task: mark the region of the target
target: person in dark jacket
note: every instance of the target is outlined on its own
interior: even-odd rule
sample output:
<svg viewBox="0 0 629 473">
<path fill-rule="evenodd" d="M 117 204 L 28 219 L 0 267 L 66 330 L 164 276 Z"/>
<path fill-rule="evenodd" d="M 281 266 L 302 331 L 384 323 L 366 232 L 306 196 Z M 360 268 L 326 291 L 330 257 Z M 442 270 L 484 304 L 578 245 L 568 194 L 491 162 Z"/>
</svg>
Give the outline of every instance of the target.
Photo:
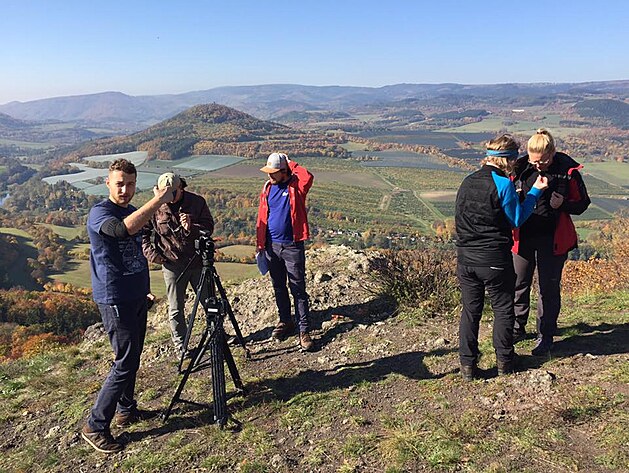
<svg viewBox="0 0 629 473">
<path fill-rule="evenodd" d="M 169 185 L 173 190 L 172 200 L 162 205 L 144 227 L 142 242 L 143 252 L 149 262 L 161 265 L 164 278 L 169 306 L 169 318 L 172 340 L 178 353 L 185 355 L 183 345 L 187 330 L 184 309 L 187 288 L 190 283 L 195 290 L 200 280 L 202 268 L 202 259 L 196 255 L 195 240 L 199 238 L 201 230 L 208 236 L 214 231 L 214 221 L 204 197 L 186 190 L 187 182 L 178 175 L 168 171 L 159 177 L 157 187 L 161 189 Z"/>
<path fill-rule="evenodd" d="M 271 153 L 261 171 L 269 175 L 260 195 L 258 216 L 256 225 L 257 241 L 257 250 L 266 259 L 272 282 L 279 314 L 279 321 L 272 333 L 273 338 L 283 340 L 294 331 L 296 321 L 299 329 L 299 341 L 301 349 L 305 351 L 313 351 L 315 347 L 310 334 L 309 319 L 309 303 L 305 280 L 305 250 L 304 243 L 309 237 L 309 230 L 306 208 L 306 196 L 313 183 L 314 177 L 306 168 L 289 159 L 285 153 Z M 295 304 L 295 321 L 291 314 L 291 307 L 286 279 Z"/>
<path fill-rule="evenodd" d="M 502 135 L 487 143 L 486 157 L 481 162 L 481 169 L 464 178 L 456 196 L 455 215 L 457 258 L 457 273 L 462 295 L 462 309 L 459 330 L 459 353 L 462 377 L 467 381 L 476 377 L 477 363 L 480 353 L 478 346 L 478 334 L 486 290 L 494 312 L 493 339 L 499 376 L 513 372 L 514 349 L 512 340 L 514 321 L 513 300 L 515 277 L 511 252 L 512 242 L 512 228 L 520 226 L 532 212 L 536 201 L 547 184 L 546 179 L 540 175 L 520 205 L 513 183 L 508 176 L 518 156 L 519 144 L 509 135 Z"/>
<path fill-rule="evenodd" d="M 87 419 L 81 430 L 81 437 L 97 451 L 108 454 L 120 452 L 125 445 L 111 435 L 110 426 L 112 422 L 119 427 L 128 425 L 150 417 L 152 413 L 138 409 L 135 394 L 136 378 L 143 348 L 147 321 L 147 296 L 150 290 L 148 265 L 141 248 L 141 230 L 152 215 L 163 203 L 169 201 L 172 191 L 171 187 L 153 188 L 154 197 L 137 209 L 130 203 L 136 191 L 137 171 L 133 163 L 124 159 L 118 159 L 111 163 L 105 183 L 109 191 L 109 197 L 93 206 L 88 214 L 87 229 L 90 241 L 90 263 L 93 298 L 97 305 L 114 354 L 114 360 Z"/>
<path fill-rule="evenodd" d="M 517 161 L 515 171 L 517 187 L 523 196 L 529 190 L 540 174 L 548 178 L 548 187 L 542 194 L 532 215 L 522 227 L 514 232 L 513 260 L 516 273 L 514 338 L 516 342 L 526 338 L 526 326 L 530 309 L 530 293 L 534 270 L 537 265 L 539 284 L 539 299 L 537 307 L 537 338 L 532 354 L 537 356 L 547 354 L 552 346 L 561 305 L 560 285 L 563 267 L 569 251 L 577 246 L 577 234 L 570 215 L 581 215 L 588 207 L 591 202 L 579 170 L 582 166 L 565 153 L 556 152 L 553 136 L 546 129 L 540 129 L 529 139 L 527 147 L 528 153 Z"/>
</svg>

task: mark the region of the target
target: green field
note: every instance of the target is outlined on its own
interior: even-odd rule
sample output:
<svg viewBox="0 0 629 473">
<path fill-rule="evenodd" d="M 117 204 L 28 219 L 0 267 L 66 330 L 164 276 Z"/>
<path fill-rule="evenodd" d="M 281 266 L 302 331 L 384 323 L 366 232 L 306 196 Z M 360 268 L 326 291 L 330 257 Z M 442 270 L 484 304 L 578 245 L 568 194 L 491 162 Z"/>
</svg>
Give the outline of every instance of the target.
<svg viewBox="0 0 629 473">
<path fill-rule="evenodd" d="M 26 238 L 30 240 L 31 239 L 31 235 L 27 232 L 21 229 L 10 227 L 0 227 L 0 233 L 22 237 Z M 32 242 L 31 245 L 32 247 Z"/>
<path fill-rule="evenodd" d="M 6 145 L 10 146 L 13 145 L 21 148 L 34 149 L 45 149 L 53 147 L 53 145 L 49 143 L 42 143 L 21 141 L 17 140 L 5 139 L 0 138 L 0 145 Z"/>
<path fill-rule="evenodd" d="M 230 245 L 228 246 L 222 247 L 218 250 L 223 254 L 240 258 L 241 257 L 254 257 L 256 249 L 255 246 L 249 245 Z"/>
<path fill-rule="evenodd" d="M 587 163 L 582 171 L 585 175 L 586 173 L 605 181 L 622 187 L 629 188 L 629 163 L 623 163 L 615 161 L 608 161 L 610 162 L 594 163 Z"/>
<path fill-rule="evenodd" d="M 68 227 L 56 225 L 48 224 L 43 224 L 50 228 L 58 235 L 65 240 L 70 241 L 77 237 L 82 233 L 85 228 L 84 226 L 78 226 Z"/>
<path fill-rule="evenodd" d="M 134 164 L 134 165 L 139 166 L 147 160 L 148 154 L 146 151 L 133 151 L 135 152 L 119 153 L 115 154 L 103 155 L 91 156 L 83 158 L 85 161 L 102 162 L 112 162 L 117 159 L 126 159 Z"/>
<path fill-rule="evenodd" d="M 512 117 L 504 118 L 497 116 L 492 116 L 488 118 L 484 118 L 482 121 L 468 124 L 458 127 L 441 129 L 436 131 L 442 132 L 459 133 L 499 132 L 506 129 L 509 133 L 516 133 L 533 134 L 537 128 L 548 128 L 554 136 L 561 137 L 568 135 L 579 135 L 588 131 L 584 128 L 564 127 L 560 125 L 561 117 L 558 115 L 547 115 L 542 119 L 534 121 L 524 120 L 518 120 Z"/>
<path fill-rule="evenodd" d="M 189 169 L 201 171 L 212 171 L 226 167 L 242 161 L 245 158 L 234 156 L 210 155 L 202 155 L 200 156 L 191 156 L 189 160 L 184 163 L 177 163 L 172 167 L 176 169 Z"/>
</svg>

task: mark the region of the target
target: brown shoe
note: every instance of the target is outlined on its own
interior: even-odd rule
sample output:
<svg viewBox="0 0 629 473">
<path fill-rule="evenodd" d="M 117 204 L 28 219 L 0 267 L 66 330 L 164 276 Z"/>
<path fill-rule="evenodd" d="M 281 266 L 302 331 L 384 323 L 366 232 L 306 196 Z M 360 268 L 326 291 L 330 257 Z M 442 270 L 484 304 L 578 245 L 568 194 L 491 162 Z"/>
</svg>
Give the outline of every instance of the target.
<svg viewBox="0 0 629 473">
<path fill-rule="evenodd" d="M 92 447 L 99 452 L 108 454 L 117 453 L 124 449 L 124 445 L 114 439 L 109 431 L 92 431 L 88 424 L 86 422 L 81 431 L 81 437 Z"/>
<path fill-rule="evenodd" d="M 156 417 L 156 413 L 152 411 L 148 411 L 137 409 L 135 409 L 130 412 L 126 412 L 122 413 L 117 412 L 114 416 L 113 421 L 114 425 L 118 427 L 125 427 L 136 423 L 141 421 L 150 419 Z"/>
<path fill-rule="evenodd" d="M 314 350 L 314 343 L 309 333 L 305 332 L 301 332 L 299 338 L 300 336 L 300 345 L 302 350 L 305 351 L 310 352 Z"/>
<path fill-rule="evenodd" d="M 274 329 L 272 333 L 272 337 L 278 340 L 282 341 L 286 339 L 290 335 L 294 332 L 295 328 L 295 323 L 291 320 L 292 321 L 286 322 L 280 321 Z"/>
</svg>

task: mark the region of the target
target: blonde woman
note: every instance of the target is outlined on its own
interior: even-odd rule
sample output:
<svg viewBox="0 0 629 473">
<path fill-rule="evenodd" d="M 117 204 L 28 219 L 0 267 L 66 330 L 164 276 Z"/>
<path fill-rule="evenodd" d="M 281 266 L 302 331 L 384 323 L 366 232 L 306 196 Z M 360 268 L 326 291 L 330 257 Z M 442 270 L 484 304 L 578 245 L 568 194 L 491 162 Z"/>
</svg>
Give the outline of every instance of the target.
<svg viewBox="0 0 629 473">
<path fill-rule="evenodd" d="M 569 251 L 577 246 L 577 235 L 570 215 L 581 215 L 591 203 L 579 169 L 583 166 L 566 154 L 556 151 L 554 139 L 548 130 L 540 129 L 528 140 L 527 149 L 528 153 L 516 162 L 516 186 L 525 193 L 533 186 L 539 176 L 548 177 L 548 188 L 543 192 L 531 216 L 514 235 L 513 259 L 516 273 L 515 302 L 516 321 L 514 331 L 514 342 L 526 339 L 526 326 L 530 309 L 530 293 L 534 270 L 537 265 L 539 284 L 539 299 L 537 307 L 537 339 L 532 354 L 536 356 L 546 355 L 552 347 L 561 305 L 560 285 L 563 267 Z"/>
<path fill-rule="evenodd" d="M 460 187 L 456 197 L 455 214 L 457 257 L 457 274 L 462 294 L 462 310 L 459 329 L 459 350 L 461 373 L 465 380 L 471 380 L 477 376 L 477 361 L 480 354 L 478 346 L 478 334 L 486 290 L 494 312 L 493 343 L 496 355 L 498 374 L 503 375 L 513 372 L 514 349 L 512 339 L 515 316 L 513 302 L 515 276 L 511 251 L 512 243 L 512 228 L 520 226 L 532 212 L 537 200 L 547 185 L 546 177 L 539 176 L 521 204 L 509 175 L 518 156 L 519 144 L 509 135 L 502 135 L 487 143 L 486 157 L 481 162 L 482 168 L 466 177 Z"/>
</svg>

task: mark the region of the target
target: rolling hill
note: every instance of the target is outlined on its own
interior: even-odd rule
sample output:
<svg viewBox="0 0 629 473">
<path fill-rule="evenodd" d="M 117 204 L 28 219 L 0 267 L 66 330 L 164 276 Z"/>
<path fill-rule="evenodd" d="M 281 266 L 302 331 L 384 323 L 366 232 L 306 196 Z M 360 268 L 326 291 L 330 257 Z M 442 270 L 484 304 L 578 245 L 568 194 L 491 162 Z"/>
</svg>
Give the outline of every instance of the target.
<svg viewBox="0 0 629 473">
<path fill-rule="evenodd" d="M 260 120 L 243 112 L 219 104 L 207 104 L 195 106 L 145 130 L 126 136 L 96 140 L 82 146 L 70 154 L 67 158 L 76 159 L 88 156 L 136 151 L 148 151 L 149 159 L 174 160 L 190 155 L 225 154 L 247 157 L 262 156 L 279 149 L 295 156 L 305 155 L 312 156 L 344 156 L 347 152 L 339 147 L 334 139 L 320 134 L 303 132 L 276 123 Z"/>
</svg>

